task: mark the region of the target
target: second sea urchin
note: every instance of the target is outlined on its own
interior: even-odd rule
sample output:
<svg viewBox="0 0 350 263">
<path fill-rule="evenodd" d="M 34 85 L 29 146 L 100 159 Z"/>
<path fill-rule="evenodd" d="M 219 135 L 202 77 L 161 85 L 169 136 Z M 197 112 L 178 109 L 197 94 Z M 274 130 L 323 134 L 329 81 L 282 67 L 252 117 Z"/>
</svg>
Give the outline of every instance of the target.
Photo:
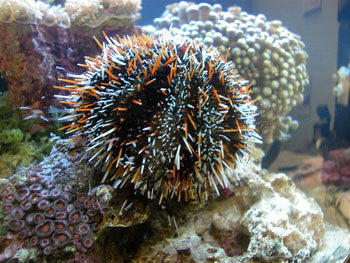
<svg viewBox="0 0 350 263">
<path fill-rule="evenodd" d="M 110 38 L 106 36 L 106 43 L 102 44 L 96 40 L 103 52 L 95 58 L 87 57 L 84 66 L 88 70 L 80 75 L 70 75 L 70 79 L 60 79 L 68 85 L 55 87 L 71 92 L 68 96 L 56 96 L 62 99 L 61 103 L 69 105 L 68 115 L 63 118 L 71 123 L 61 128 L 69 134 L 73 134 L 73 141 L 84 139 L 87 160 L 103 167 L 104 174 L 101 178 L 102 183 L 111 182 L 115 188 L 121 187 L 128 181 L 135 185 L 135 190 L 147 195 L 151 199 L 158 197 L 160 202 L 165 198 L 182 197 L 186 200 L 199 198 L 203 192 L 207 198 L 210 189 L 214 189 L 219 193 L 217 185 L 226 188 L 229 184 L 226 174 L 233 173 L 242 155 L 247 153 L 249 142 L 256 142 L 260 140 L 255 128 L 256 107 L 250 97 L 251 90 L 248 81 L 241 79 L 231 65 L 213 48 L 205 48 L 200 44 L 187 40 L 166 35 L 156 38 L 150 38 L 142 34 L 141 36 Z"/>
</svg>

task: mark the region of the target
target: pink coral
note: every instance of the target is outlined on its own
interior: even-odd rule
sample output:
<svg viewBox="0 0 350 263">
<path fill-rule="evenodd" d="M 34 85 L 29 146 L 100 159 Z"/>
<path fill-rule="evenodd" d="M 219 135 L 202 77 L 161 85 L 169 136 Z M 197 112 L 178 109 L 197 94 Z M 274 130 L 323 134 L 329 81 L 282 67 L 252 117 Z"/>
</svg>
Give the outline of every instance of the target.
<svg viewBox="0 0 350 263">
<path fill-rule="evenodd" d="M 337 185 L 346 186 L 350 185 L 350 154 L 349 150 L 343 149 L 338 149 L 332 151 L 328 153 L 329 160 L 324 160 L 322 168 L 321 178 L 323 183 L 327 185 Z"/>
</svg>

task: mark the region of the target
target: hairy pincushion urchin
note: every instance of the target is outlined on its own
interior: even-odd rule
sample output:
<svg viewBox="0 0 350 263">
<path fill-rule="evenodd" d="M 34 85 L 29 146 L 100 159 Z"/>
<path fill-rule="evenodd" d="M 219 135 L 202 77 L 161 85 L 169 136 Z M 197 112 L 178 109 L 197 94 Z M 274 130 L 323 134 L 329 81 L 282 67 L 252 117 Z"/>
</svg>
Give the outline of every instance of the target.
<svg viewBox="0 0 350 263">
<path fill-rule="evenodd" d="M 79 138 L 84 140 L 86 144 L 85 150 L 88 161 L 102 166 L 105 172 L 100 181 L 113 183 L 114 187 L 120 187 L 129 181 L 135 185 L 135 189 L 151 198 L 159 197 L 159 203 L 164 198 L 195 199 L 211 189 L 218 191 L 218 186 L 227 187 L 229 183 L 226 174 L 234 171 L 241 156 L 247 152 L 250 141 L 255 142 L 259 141 L 259 136 L 256 132 L 254 121 L 256 113 L 256 107 L 251 100 L 248 82 L 240 78 L 230 64 L 213 48 L 206 48 L 199 44 L 188 40 L 164 35 L 157 38 L 151 38 L 143 35 L 123 38 L 110 38 L 106 36 L 106 43 L 102 44 L 96 40 L 103 52 L 95 58 L 87 57 L 84 66 L 88 70 L 80 75 L 70 75 L 70 79 L 64 80 L 68 85 L 56 88 L 70 91 L 70 96 L 57 96 L 64 99 L 62 103 L 69 105 L 68 115 L 63 118 L 71 123 L 61 128 L 74 135 L 73 141 Z"/>
</svg>

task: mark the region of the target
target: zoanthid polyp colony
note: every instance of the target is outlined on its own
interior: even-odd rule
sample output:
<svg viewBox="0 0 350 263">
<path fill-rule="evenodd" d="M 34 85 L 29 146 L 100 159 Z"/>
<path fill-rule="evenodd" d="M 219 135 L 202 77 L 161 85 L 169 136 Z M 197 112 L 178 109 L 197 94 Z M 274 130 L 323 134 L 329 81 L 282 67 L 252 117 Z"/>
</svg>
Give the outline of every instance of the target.
<svg viewBox="0 0 350 263">
<path fill-rule="evenodd" d="M 10 234 L 17 239 L 14 246 L 34 249 L 38 252 L 37 262 L 43 262 L 42 256 L 64 255 L 64 249 L 69 246 L 75 253 L 76 258 L 80 257 L 86 253 L 88 249 L 92 247 L 95 241 L 95 235 L 99 228 L 99 224 L 104 213 L 108 211 L 108 196 L 105 191 L 111 186 L 100 186 L 89 191 L 88 182 L 91 175 L 91 169 L 78 164 L 73 157 L 57 151 L 37 165 L 27 169 L 22 169 L 8 179 L 0 179 L 1 218 L 6 224 Z M 13 252 L 1 253 L 1 260 L 10 260 Z M 66 262 L 73 262 L 72 259 Z"/>
<path fill-rule="evenodd" d="M 251 85 L 245 80 L 238 76 L 235 70 L 215 48 L 206 48 L 196 42 L 164 34 L 154 39 L 145 35 L 116 38 L 106 37 L 106 43 L 97 42 L 103 52 L 95 58 L 87 57 L 84 66 L 87 70 L 81 75 L 69 75 L 68 79 L 59 79 L 67 85 L 55 87 L 59 89 L 69 91 L 69 96 L 56 95 L 64 105 L 68 105 L 67 114 L 63 119 L 70 123 L 61 128 L 73 136 L 72 141 L 84 141 L 85 158 L 96 166 L 102 166 L 104 171 L 101 175 L 101 183 L 113 184 L 114 188 L 118 188 L 129 182 L 134 184 L 135 191 L 146 195 L 151 199 L 158 198 L 160 204 L 163 199 L 176 197 L 179 201 L 207 197 L 211 189 L 219 193 L 218 186 L 225 188 L 229 185 L 227 174 L 233 174 L 238 167 L 241 157 L 249 151 L 249 142 L 261 142 L 254 123 L 257 107 L 251 99 Z"/>
</svg>

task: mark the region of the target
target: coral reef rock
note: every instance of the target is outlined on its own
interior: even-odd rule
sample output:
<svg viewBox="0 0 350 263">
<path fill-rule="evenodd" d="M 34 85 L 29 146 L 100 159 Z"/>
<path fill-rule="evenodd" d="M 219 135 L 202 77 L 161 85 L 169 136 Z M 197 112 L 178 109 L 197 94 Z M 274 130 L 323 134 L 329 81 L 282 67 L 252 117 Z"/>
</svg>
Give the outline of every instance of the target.
<svg viewBox="0 0 350 263">
<path fill-rule="evenodd" d="M 62 262 L 59 260 L 75 257 L 76 262 L 122 262 L 121 259 L 136 262 L 262 262 L 307 262 L 322 247 L 325 227 L 321 210 L 313 199 L 307 198 L 291 181 L 287 175 L 270 173 L 261 169 L 259 165 L 247 157 L 241 160 L 243 165 L 237 174 L 230 174 L 228 178 L 233 187 L 229 189 L 223 189 L 221 198 L 212 193 L 207 203 L 190 202 L 186 203 L 169 200 L 164 210 L 154 201 L 135 194 L 131 185 L 113 191 L 109 185 L 93 186 L 100 183 L 93 180 L 98 171 L 94 171 L 78 162 L 82 157 L 81 153 L 74 156 L 64 154 L 55 146 L 51 155 L 38 165 L 18 172 L 12 178 L 1 180 L 1 235 L 4 246 L 0 252 L 0 258 L 6 259 L 17 258 L 36 258 L 37 262 L 47 259 L 45 255 L 52 254 L 49 262 Z"/>
<path fill-rule="evenodd" d="M 236 187 L 233 196 L 214 201 L 204 208 L 198 210 L 186 218 L 185 223 L 178 225 L 178 237 L 172 238 L 155 237 L 148 241 L 148 245 L 142 247 L 134 262 L 266 262 L 306 262 L 321 248 L 325 230 L 322 211 L 313 199 L 308 198 L 299 190 L 295 186 L 285 174 L 271 174 L 255 165 L 251 164 L 247 171 L 247 178 L 241 178 L 240 186 Z"/>
<path fill-rule="evenodd" d="M 260 107 L 259 128 L 267 143 L 271 143 L 274 139 L 285 140 L 289 138 L 288 128 L 297 128 L 299 123 L 288 115 L 292 108 L 303 101 L 303 89 L 309 82 L 305 64 L 307 57 L 304 47 L 304 43 L 300 40 L 300 36 L 290 32 L 280 21 L 267 21 L 266 17 L 262 14 L 255 16 L 242 11 L 239 7 L 230 7 L 227 11 L 223 11 L 221 5 L 217 4 L 211 5 L 204 3 L 197 4 L 182 1 L 168 6 L 160 18 L 155 18 L 154 23 L 157 29 L 167 28 L 175 35 L 187 36 L 209 46 L 215 46 L 232 61 L 239 74 L 252 81 L 254 94 L 258 101 Z M 157 34 L 156 29 L 146 26 L 143 31 Z"/>
<path fill-rule="evenodd" d="M 350 191 L 345 191 L 347 192 L 340 192 L 336 194 L 336 205 L 340 213 L 344 218 L 346 220 L 347 220 L 348 225 L 350 225 Z"/>
<path fill-rule="evenodd" d="M 301 262 L 309 257 L 320 248 L 321 240 L 325 231 L 322 212 L 316 203 L 311 200 L 307 201 L 306 196 L 294 186 L 286 175 L 282 174 L 269 174 L 262 172 L 263 178 L 268 181 L 264 183 L 266 187 L 272 186 L 273 192 L 261 195 L 261 200 L 250 207 L 243 217 L 242 223 L 248 230 L 251 235 L 250 242 L 248 249 L 247 257 L 254 259 L 259 257 L 265 262 L 270 262 L 283 259 L 286 260 L 292 258 L 297 262 Z M 263 186 L 258 188 L 260 192 Z"/>
<path fill-rule="evenodd" d="M 102 39 L 102 31 L 111 36 L 117 34 L 123 35 L 135 33 L 135 29 L 133 23 L 139 15 L 141 0 L 128 0 L 124 1 L 114 0 L 93 0 L 85 1 L 67 0 L 64 6 L 51 6 L 41 1 L 27 0 L 0 1 L 0 35 L 2 39 L 0 46 L 0 63 L 1 73 L 8 84 L 11 101 L 15 110 L 22 105 L 32 108 L 22 112 L 24 116 L 39 117 L 48 112 L 49 107 L 57 104 L 53 98 L 54 93 L 52 86 L 57 84 L 57 78 L 66 77 L 64 70 L 57 70 L 63 68 L 68 72 L 82 72 L 83 68 L 77 67 L 78 63 L 82 62 L 86 54 L 93 55 L 99 53 L 99 47 L 93 43 L 92 36 Z"/>
<path fill-rule="evenodd" d="M 333 77 L 336 82 L 336 84 L 333 88 L 333 92 L 337 99 L 337 102 L 342 105 L 347 106 L 348 106 L 350 87 L 350 65 L 349 63 L 348 67 L 342 66 L 339 68 L 337 72 Z"/>
</svg>

